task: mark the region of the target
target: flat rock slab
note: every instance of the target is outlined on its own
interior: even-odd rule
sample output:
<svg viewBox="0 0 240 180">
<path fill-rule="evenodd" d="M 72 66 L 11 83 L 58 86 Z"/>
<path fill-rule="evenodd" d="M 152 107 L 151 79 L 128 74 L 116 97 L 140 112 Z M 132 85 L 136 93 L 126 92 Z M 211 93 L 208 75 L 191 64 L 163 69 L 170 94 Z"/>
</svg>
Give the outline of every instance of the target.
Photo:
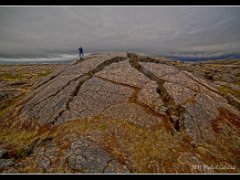
<svg viewBox="0 0 240 180">
<path fill-rule="evenodd" d="M 174 75 L 178 74 L 180 70 L 177 67 L 171 66 L 164 64 L 149 63 L 143 62 L 138 63 L 156 75 L 160 77 L 164 77 L 166 75 Z"/>
<path fill-rule="evenodd" d="M 151 113 L 146 111 L 144 108 L 133 103 L 123 103 L 121 104 L 113 105 L 105 111 L 104 110 L 104 115 L 109 118 L 112 118 L 117 119 L 121 121 L 123 120 L 127 120 L 128 122 L 133 123 L 141 127 L 145 127 L 149 128 L 154 126 L 158 124 L 162 124 L 163 120 L 163 117 L 159 117 Z"/>
<path fill-rule="evenodd" d="M 0 170 L 3 170 L 8 168 L 14 165 L 14 161 L 11 159 L 0 159 Z"/>
<path fill-rule="evenodd" d="M 31 166 L 31 164 L 34 164 L 34 171 L 39 172 L 55 173 L 59 170 L 66 170 L 66 172 L 91 173 L 128 173 L 129 171 L 126 166 L 118 162 L 106 149 L 92 141 L 84 137 L 69 133 L 61 139 L 48 141 L 40 144 L 39 146 L 35 148 L 33 153 L 22 162 L 23 167 Z M 62 142 L 68 142 L 64 149 L 62 146 Z"/>
<path fill-rule="evenodd" d="M 127 60 L 117 63 L 112 63 L 114 64 L 110 65 L 100 72 L 96 73 L 96 75 L 95 76 L 104 78 L 118 83 L 126 84 L 131 86 L 140 88 L 145 84 L 150 81 L 148 78 L 138 71 L 130 66 L 128 60 Z"/>
<path fill-rule="evenodd" d="M 111 172 L 118 173 L 128 173 L 128 170 L 123 167 L 124 166 L 120 164 L 115 160 L 114 160 L 112 156 L 103 149 L 97 145 L 89 141 L 85 140 L 80 140 L 72 142 L 71 147 L 69 151 L 70 154 L 68 158 L 68 163 L 71 168 L 74 169 L 84 172 L 89 173 L 113 173 Z"/>
<path fill-rule="evenodd" d="M 150 107 L 156 111 L 162 106 L 163 106 L 163 103 L 160 96 L 157 92 L 157 83 L 155 81 L 151 81 L 147 83 L 146 83 L 143 87 L 139 92 L 137 96 L 137 100 L 141 103 L 145 104 Z"/>
<path fill-rule="evenodd" d="M 211 122 L 219 116 L 219 111 L 218 113 L 217 105 L 214 100 L 210 97 L 204 94 L 200 94 L 196 96 L 196 103 L 190 103 L 186 105 L 186 111 L 184 114 L 185 118 L 184 119 L 184 124 L 188 133 L 189 133 L 196 143 L 197 142 L 201 142 L 207 139 L 214 139 L 214 134 L 211 127 Z"/>
<path fill-rule="evenodd" d="M 111 82 L 103 80 L 99 78 L 95 77 L 92 78 L 85 83 L 84 83 L 80 89 L 77 95 L 74 99 L 69 105 L 69 110 L 62 114 L 62 118 L 63 120 L 70 119 L 85 118 L 90 117 L 97 116 L 101 114 L 109 108 L 114 105 L 123 103 L 128 101 L 128 100 L 131 96 L 133 92 L 133 89 L 129 87 L 111 83 Z"/>
</svg>

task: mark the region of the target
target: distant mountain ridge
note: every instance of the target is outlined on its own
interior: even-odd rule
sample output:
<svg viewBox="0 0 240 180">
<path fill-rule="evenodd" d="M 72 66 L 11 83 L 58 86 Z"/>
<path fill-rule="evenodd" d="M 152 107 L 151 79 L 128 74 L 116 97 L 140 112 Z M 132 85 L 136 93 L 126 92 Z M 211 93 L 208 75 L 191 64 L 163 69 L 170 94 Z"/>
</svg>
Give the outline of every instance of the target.
<svg viewBox="0 0 240 180">
<path fill-rule="evenodd" d="M 220 56 L 212 57 L 192 57 L 176 56 L 166 56 L 169 58 L 175 59 L 175 60 L 195 62 L 196 61 L 206 61 L 211 60 L 226 59 L 240 59 L 240 54 L 229 54 Z"/>
</svg>

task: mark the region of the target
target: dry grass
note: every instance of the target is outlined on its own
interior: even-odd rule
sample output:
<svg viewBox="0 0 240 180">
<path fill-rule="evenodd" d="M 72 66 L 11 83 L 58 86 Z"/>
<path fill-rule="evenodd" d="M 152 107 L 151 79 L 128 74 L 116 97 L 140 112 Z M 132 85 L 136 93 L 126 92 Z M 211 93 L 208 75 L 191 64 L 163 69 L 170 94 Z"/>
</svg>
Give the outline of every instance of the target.
<svg viewBox="0 0 240 180">
<path fill-rule="evenodd" d="M 9 144 L 15 148 L 17 153 L 24 153 L 26 146 L 30 144 L 39 136 L 42 140 L 45 137 L 51 137 L 57 143 L 62 154 L 64 154 L 70 145 L 68 140 L 64 139 L 67 135 L 75 134 L 79 137 L 85 137 L 95 142 L 106 149 L 110 153 L 121 163 L 127 165 L 130 171 L 130 172 L 145 173 L 153 173 L 160 172 L 165 173 L 188 172 L 192 172 L 191 166 L 194 165 L 194 162 L 182 162 L 183 158 L 179 158 L 183 153 L 187 153 L 191 155 L 203 158 L 205 163 L 209 165 L 217 165 L 232 162 L 239 161 L 239 159 L 231 155 L 234 153 L 228 153 L 229 149 L 226 143 L 225 139 L 220 138 L 219 141 L 218 146 L 211 142 L 202 145 L 195 148 L 191 147 L 188 142 L 184 141 L 182 134 L 172 134 L 168 132 L 166 128 L 161 126 L 152 128 L 143 128 L 138 126 L 123 119 L 108 119 L 101 115 L 96 117 L 85 119 L 79 119 L 67 122 L 61 125 L 54 127 L 51 131 L 45 130 L 42 132 L 37 132 L 21 129 L 4 129 L 0 133 L 0 142 Z M 34 172 L 36 166 L 33 161 L 30 165 L 25 167 L 21 172 Z M 75 172 L 65 166 L 56 168 L 53 172 L 69 172 L 73 173 Z"/>
<path fill-rule="evenodd" d="M 167 132 L 164 127 L 160 127 L 152 129 L 148 129 L 142 128 L 134 124 L 130 123 L 125 120 L 115 119 L 107 119 L 103 116 L 99 116 L 91 119 L 79 120 L 68 122 L 60 126 L 53 130 L 50 134 L 56 139 L 61 140 L 65 135 L 73 133 L 79 135 L 88 137 L 92 139 L 99 144 L 103 146 L 120 162 L 124 164 L 128 164 L 133 172 L 150 172 L 161 171 L 161 164 L 170 167 L 179 155 L 177 154 L 186 150 L 178 141 L 176 137 Z M 174 171 L 171 168 L 164 171 L 168 172 Z M 153 161 L 155 166 L 150 165 Z M 131 161 L 131 165 L 127 163 Z"/>
<path fill-rule="evenodd" d="M 196 97 L 194 96 L 186 100 L 183 104 L 194 104 L 198 101 L 196 101 Z"/>
<path fill-rule="evenodd" d="M 225 95 L 229 94 L 227 93 L 231 94 L 236 97 L 240 99 L 240 91 L 238 90 L 231 89 L 231 88 L 227 86 L 222 85 L 219 87 L 219 91 Z"/>
<path fill-rule="evenodd" d="M 0 81 L 9 81 L 16 80 L 20 80 L 24 77 L 22 76 L 17 74 L 7 73 L 4 73 L 0 74 Z"/>
<path fill-rule="evenodd" d="M 0 74 L 0 81 L 11 81 L 22 80 L 28 78 L 26 79 L 31 78 L 33 78 L 44 77 L 50 74 L 53 71 L 50 69 L 44 69 L 46 70 L 42 70 L 38 72 L 30 72 L 19 70 L 15 73 L 4 73 Z"/>
<path fill-rule="evenodd" d="M 16 151 L 18 151 L 24 148 L 33 141 L 37 134 L 38 133 L 30 130 L 29 130 L 10 128 L 1 127 L 0 136 L 0 143 L 4 144 L 8 144 L 8 146 Z"/>
<path fill-rule="evenodd" d="M 232 142 L 226 143 L 231 137 L 223 139 L 219 138 L 216 140 L 219 142 L 208 142 L 194 149 L 190 144 L 190 143 L 184 140 L 184 134 L 170 134 L 165 127 L 143 128 L 138 126 L 123 119 L 108 119 L 101 115 L 100 116 L 87 119 L 81 119 L 67 122 L 57 127 L 50 132 L 50 135 L 61 142 L 64 137 L 65 136 L 72 133 L 89 138 L 101 146 L 102 146 L 117 159 L 120 163 L 127 165 L 131 172 L 144 173 L 149 173 L 162 172 L 166 173 L 187 172 L 193 172 L 191 167 L 195 162 L 182 162 L 181 158 L 179 158 L 183 153 L 187 153 L 191 156 L 196 156 L 201 158 L 199 159 L 204 159 L 204 163 L 210 166 L 214 165 L 234 163 L 238 160 L 237 156 L 230 152 L 231 149 L 236 150 L 230 146 Z M 236 172 L 232 170 L 219 170 L 220 172 Z"/>
<path fill-rule="evenodd" d="M 21 100 L 24 96 L 24 94 L 21 94 L 21 95 L 14 97 L 4 102 L 0 105 L 0 117 L 1 117 L 10 111 L 15 104 Z"/>
<path fill-rule="evenodd" d="M 6 82 L 10 86 L 15 83 L 19 83 L 17 82 L 22 81 L 24 82 L 24 86 L 19 87 L 24 89 L 22 90 L 28 90 L 31 88 L 27 85 L 31 82 L 35 82 L 40 78 L 44 77 L 48 75 L 53 71 L 55 66 L 45 66 L 47 67 L 41 66 L 35 66 L 32 69 L 27 66 L 15 65 L 11 65 L 7 66 L 2 65 L 1 67 L 0 65 L 0 71 L 2 71 L 0 74 L 0 81 Z M 23 98 L 24 94 L 24 91 L 20 93 L 20 95 L 3 100 L 0 105 L 0 117 L 1 117 L 7 113 L 19 100 Z M 10 90 L 13 87 L 9 87 Z"/>
<path fill-rule="evenodd" d="M 225 109 L 221 108 L 219 110 L 219 117 L 212 121 L 212 128 L 213 130 L 216 134 L 216 138 L 215 142 L 208 142 L 208 144 L 206 144 L 205 149 L 211 153 L 207 155 L 209 156 L 211 154 L 212 159 L 214 157 L 216 163 L 220 158 L 224 162 L 230 162 L 236 164 L 236 163 L 240 165 L 240 154 L 239 149 L 240 141 L 239 137 L 240 135 L 239 131 L 240 123 L 240 118 L 238 117 L 234 114 Z M 206 157 L 209 158 L 211 157 Z"/>
<path fill-rule="evenodd" d="M 48 76 L 51 72 L 52 74 L 52 70 L 50 69 L 46 69 L 44 70 L 43 70 L 37 73 L 38 76 Z"/>
</svg>

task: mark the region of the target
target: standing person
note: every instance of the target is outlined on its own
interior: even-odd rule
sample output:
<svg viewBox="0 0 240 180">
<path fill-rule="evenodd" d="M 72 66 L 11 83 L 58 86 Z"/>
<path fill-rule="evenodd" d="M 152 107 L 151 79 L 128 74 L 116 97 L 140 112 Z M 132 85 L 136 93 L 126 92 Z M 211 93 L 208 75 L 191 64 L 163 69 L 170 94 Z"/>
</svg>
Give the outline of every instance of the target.
<svg viewBox="0 0 240 180">
<path fill-rule="evenodd" d="M 83 48 L 81 47 L 77 50 L 79 50 L 79 55 L 80 59 L 83 58 L 84 54 L 83 53 Z"/>
</svg>

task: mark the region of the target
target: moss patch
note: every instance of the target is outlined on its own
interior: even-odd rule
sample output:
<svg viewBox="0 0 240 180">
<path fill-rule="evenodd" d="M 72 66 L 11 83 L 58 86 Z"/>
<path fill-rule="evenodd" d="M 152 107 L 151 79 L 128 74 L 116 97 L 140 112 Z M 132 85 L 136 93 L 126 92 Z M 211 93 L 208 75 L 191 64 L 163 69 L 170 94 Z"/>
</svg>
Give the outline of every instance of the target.
<svg viewBox="0 0 240 180">
<path fill-rule="evenodd" d="M 13 128 L 9 128 L 1 127 L 0 136 L 0 143 L 4 144 L 8 144 L 8 146 L 14 149 L 19 155 L 23 153 L 20 152 L 27 147 L 25 146 L 32 142 L 35 137 L 37 134 L 38 133 L 30 130 L 19 129 Z"/>
<path fill-rule="evenodd" d="M 46 69 L 41 71 L 36 75 L 41 76 L 47 76 L 53 71 L 50 69 Z"/>
<path fill-rule="evenodd" d="M 235 90 L 227 86 L 223 85 L 222 84 L 219 88 L 219 90 L 222 94 L 227 95 L 228 93 L 233 95 L 234 96 L 238 98 L 240 98 L 240 91 L 239 90 Z"/>
<path fill-rule="evenodd" d="M 1 74 L 0 75 L 0 80 L 3 81 L 9 81 L 16 80 L 20 80 L 24 77 L 23 76 L 16 74 L 7 73 L 3 73 Z"/>
<path fill-rule="evenodd" d="M 16 96 L 4 102 L 0 105 L 0 117 L 1 117 L 10 111 L 12 107 L 24 97 L 24 94 L 20 94 L 22 95 Z"/>
</svg>

